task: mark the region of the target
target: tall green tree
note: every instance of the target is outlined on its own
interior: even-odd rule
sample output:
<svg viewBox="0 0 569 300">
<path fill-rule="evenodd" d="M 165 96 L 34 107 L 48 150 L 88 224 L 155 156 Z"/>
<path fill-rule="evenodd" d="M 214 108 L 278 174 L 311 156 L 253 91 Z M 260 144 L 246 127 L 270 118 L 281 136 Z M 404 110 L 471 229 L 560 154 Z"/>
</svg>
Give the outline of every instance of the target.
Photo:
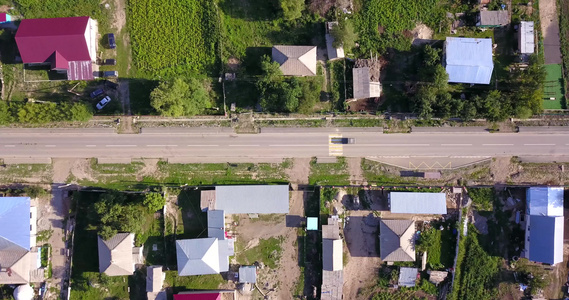
<svg viewBox="0 0 569 300">
<path fill-rule="evenodd" d="M 280 0 L 280 4 L 283 14 L 284 19 L 288 21 L 297 19 L 301 17 L 305 6 L 304 0 Z"/>
<path fill-rule="evenodd" d="M 165 198 L 159 193 L 146 193 L 144 199 L 143 203 L 150 211 L 154 212 L 164 207 L 165 203 Z"/>
<path fill-rule="evenodd" d="M 353 48 L 358 37 L 353 25 L 349 19 L 341 18 L 338 24 L 331 29 L 330 33 L 334 39 L 333 46 L 336 48 L 343 47 L 346 52 Z"/>
<path fill-rule="evenodd" d="M 164 116 L 174 117 L 195 115 L 201 113 L 207 108 L 211 108 L 211 102 L 208 93 L 205 88 L 203 82 L 193 78 L 186 80 L 179 78 L 173 80 L 161 83 L 150 93 L 151 105 L 159 113 Z"/>
</svg>

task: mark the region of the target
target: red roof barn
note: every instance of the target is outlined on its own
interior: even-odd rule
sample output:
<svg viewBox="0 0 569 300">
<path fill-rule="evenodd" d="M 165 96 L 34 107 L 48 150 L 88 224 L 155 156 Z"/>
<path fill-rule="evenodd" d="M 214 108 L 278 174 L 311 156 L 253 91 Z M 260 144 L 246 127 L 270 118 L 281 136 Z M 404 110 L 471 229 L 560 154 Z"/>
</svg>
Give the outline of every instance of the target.
<svg viewBox="0 0 569 300">
<path fill-rule="evenodd" d="M 174 295 L 174 300 L 220 300 L 221 298 L 221 293 L 217 292 L 209 292 L 205 291 L 203 292 L 185 292 Z"/>
<path fill-rule="evenodd" d="M 15 37 L 23 63 L 28 64 L 49 64 L 52 70 L 56 70 L 67 73 L 68 80 L 88 80 L 93 79 L 92 63 L 96 61 L 97 41 L 97 22 L 89 17 L 83 17 L 54 18 L 46 19 L 25 19 L 21 21 Z"/>
</svg>

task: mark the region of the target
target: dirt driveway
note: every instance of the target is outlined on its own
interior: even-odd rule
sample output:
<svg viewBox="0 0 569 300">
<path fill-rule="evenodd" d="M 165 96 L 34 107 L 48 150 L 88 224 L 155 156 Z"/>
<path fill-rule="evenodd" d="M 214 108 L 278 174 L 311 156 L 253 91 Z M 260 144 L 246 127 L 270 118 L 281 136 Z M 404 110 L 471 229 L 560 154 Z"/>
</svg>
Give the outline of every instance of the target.
<svg viewBox="0 0 569 300">
<path fill-rule="evenodd" d="M 545 64 L 560 64 L 562 63 L 559 29 L 559 17 L 557 13 L 556 0 L 539 0 L 539 9 L 541 29 L 544 39 L 544 48 Z"/>
<path fill-rule="evenodd" d="M 343 291 L 344 299 L 358 299 L 358 293 L 361 289 L 372 285 L 377 277 L 381 261 L 376 245 L 378 237 L 378 218 L 373 217 L 372 211 L 351 211 L 349 220 L 344 229 L 344 233 L 347 246 L 348 258 L 348 262 L 344 268 L 344 286 Z M 372 217 L 368 217 L 371 213 Z"/>
</svg>

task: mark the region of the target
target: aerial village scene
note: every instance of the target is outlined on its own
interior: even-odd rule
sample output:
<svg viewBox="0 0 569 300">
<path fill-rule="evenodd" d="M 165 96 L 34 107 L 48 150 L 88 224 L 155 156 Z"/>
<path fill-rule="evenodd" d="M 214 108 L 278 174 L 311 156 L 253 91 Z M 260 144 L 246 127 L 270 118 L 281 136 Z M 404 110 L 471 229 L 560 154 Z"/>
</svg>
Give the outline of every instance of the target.
<svg viewBox="0 0 569 300">
<path fill-rule="evenodd" d="M 209 300 L 302 299 L 343 300 L 418 300 L 569 299 L 569 208 L 569 0 L 49 0 L 0 0 L 0 299 Z"/>
</svg>

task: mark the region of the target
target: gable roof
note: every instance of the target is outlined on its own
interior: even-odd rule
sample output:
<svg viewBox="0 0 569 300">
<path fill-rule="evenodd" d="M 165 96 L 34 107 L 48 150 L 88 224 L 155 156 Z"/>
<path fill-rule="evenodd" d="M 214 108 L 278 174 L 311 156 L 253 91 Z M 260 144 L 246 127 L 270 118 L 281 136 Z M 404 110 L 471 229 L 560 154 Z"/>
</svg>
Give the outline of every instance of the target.
<svg viewBox="0 0 569 300">
<path fill-rule="evenodd" d="M 331 240 L 333 239 L 322 239 L 322 254 L 323 270 L 330 271 L 337 271 L 343 269 L 343 241 L 340 239 Z"/>
<path fill-rule="evenodd" d="M 28 251 L 30 250 L 30 197 L 0 197 L 0 251 L 9 250 L 14 250 L 18 248 Z"/>
<path fill-rule="evenodd" d="M 414 239 L 415 229 L 415 224 L 413 220 L 380 220 L 380 256 L 383 261 L 415 261 Z"/>
<path fill-rule="evenodd" d="M 389 196 L 390 198 L 390 209 L 391 213 L 425 214 L 447 214 L 446 199 L 446 193 L 432 193 L 410 192 L 390 192 Z"/>
<path fill-rule="evenodd" d="M 369 67 L 363 67 L 359 68 L 352 68 L 353 76 L 353 91 L 355 99 L 361 99 L 366 98 L 379 97 L 381 93 L 381 86 L 379 82 L 372 82 L 370 78 L 370 71 Z"/>
<path fill-rule="evenodd" d="M 99 236 L 98 237 L 99 271 L 109 276 L 117 276 L 132 275 L 134 271 L 133 249 L 134 243 L 134 234 L 130 233 L 119 233 L 105 241 Z"/>
<path fill-rule="evenodd" d="M 499 10 L 495 11 L 483 10 L 485 11 L 480 11 L 480 19 L 479 26 L 498 26 L 505 25 L 509 24 L 509 14 L 507 10 Z"/>
<path fill-rule="evenodd" d="M 492 50 L 492 39 L 467 38 L 447 37 L 445 43 L 445 58 L 446 70 L 449 75 L 449 82 L 458 83 L 481 84 L 489 84 L 491 79 L 493 69 Z"/>
<path fill-rule="evenodd" d="M 178 274 L 181 276 L 215 274 L 219 274 L 222 270 L 220 258 L 221 254 L 218 238 L 202 238 L 198 239 L 176 240 L 176 250 L 178 269 Z"/>
<path fill-rule="evenodd" d="M 529 215 L 552 216 L 563 216 L 563 207 L 564 187 L 531 187 L 527 189 L 526 196 L 527 208 Z"/>
<path fill-rule="evenodd" d="M 525 54 L 530 54 L 534 53 L 535 49 L 535 42 L 534 21 L 520 21 L 520 31 L 518 44 L 520 53 Z"/>
<path fill-rule="evenodd" d="M 226 185 L 224 186 L 216 186 L 215 189 L 216 194 L 215 198 L 215 209 L 224 211 L 228 214 L 264 213 L 289 213 L 289 189 L 288 185 Z"/>
<path fill-rule="evenodd" d="M 40 19 L 25 19 L 21 21 L 15 37 L 23 63 L 39 63 L 48 62 L 50 57 L 56 52 L 68 61 L 91 61 L 85 34 L 88 24 L 90 18 L 86 16 L 81 17 L 54 18 Z"/>
<path fill-rule="evenodd" d="M 272 59 L 280 64 L 280 68 L 284 75 L 299 76 L 311 76 L 316 75 L 316 58 L 317 50 L 316 46 L 291 46 L 277 45 L 272 47 Z"/>
<path fill-rule="evenodd" d="M 550 264 L 553 265 L 563 261 L 563 242 L 564 220 L 563 216 L 554 217 L 531 215 L 530 218 L 530 224 L 529 259 L 532 261 Z M 530 234 L 535 232 L 537 234 Z"/>
<path fill-rule="evenodd" d="M 161 290 L 162 289 L 163 281 L 163 275 L 162 266 L 151 266 L 147 267 L 146 289 L 147 292 L 157 292 Z"/>
</svg>

